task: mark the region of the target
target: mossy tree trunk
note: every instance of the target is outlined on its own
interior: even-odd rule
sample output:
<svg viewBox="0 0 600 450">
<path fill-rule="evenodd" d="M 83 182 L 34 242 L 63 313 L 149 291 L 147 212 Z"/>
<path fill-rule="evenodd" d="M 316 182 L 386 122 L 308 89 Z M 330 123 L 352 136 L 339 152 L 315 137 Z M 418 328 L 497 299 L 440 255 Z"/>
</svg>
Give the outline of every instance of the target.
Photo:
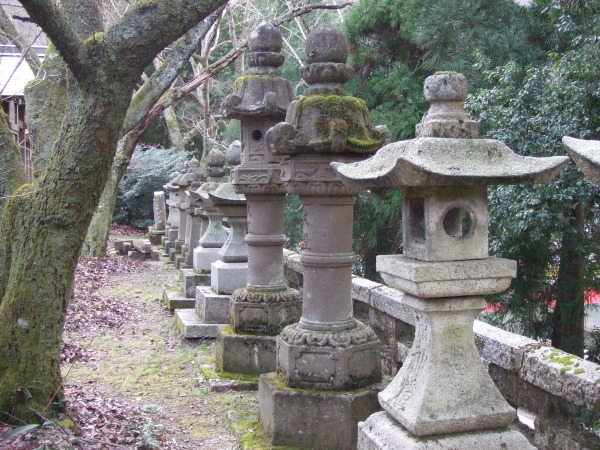
<svg viewBox="0 0 600 450">
<path fill-rule="evenodd" d="M 118 186 L 126 171 L 131 157 L 139 139 L 139 134 L 132 130 L 119 140 L 117 148 L 117 154 L 113 162 L 110 173 L 103 190 L 99 201 L 89 226 L 82 251 L 83 256 L 98 257 L 105 256 L 106 252 L 106 246 L 108 239 L 118 192 Z"/>
<path fill-rule="evenodd" d="M 40 415 L 48 416 L 55 407 L 62 407 L 62 390 L 60 368 L 60 344 L 66 308 L 70 299 L 75 267 L 92 216 L 108 176 L 130 99 L 125 93 L 132 91 L 143 70 L 164 47 L 179 37 L 217 8 L 224 1 L 176 0 L 169 1 L 145 0 L 136 3 L 104 33 L 80 37 L 63 11 L 51 0 L 20 0 L 33 21 L 40 25 L 57 48 L 68 67 L 69 98 L 64 121 L 59 134 L 55 139 L 44 170 L 29 195 L 13 198 L 5 206 L 1 237 L 8 250 L 2 278 L 7 280 L 2 289 L 0 306 L 0 420 L 14 422 L 39 420 Z"/>
<path fill-rule="evenodd" d="M 583 358 L 584 344 L 584 330 L 585 308 L 583 284 L 584 259 L 583 242 L 585 220 L 583 207 L 581 203 L 577 203 L 574 207 L 565 212 L 565 221 L 561 249 L 559 271 L 556 284 L 556 302 L 553 319 L 552 345 L 555 347 Z"/>
<path fill-rule="evenodd" d="M 118 186 L 125 173 L 140 137 L 153 121 L 147 119 L 148 114 L 157 102 L 170 87 L 187 61 L 198 46 L 198 42 L 202 39 L 221 14 L 223 8 L 220 7 L 178 40 L 171 50 L 163 63 L 134 95 L 127 111 L 111 170 L 110 175 L 106 183 L 97 207 L 89 226 L 82 251 L 85 256 L 96 257 L 105 256 L 108 238 L 118 191 Z"/>
<path fill-rule="evenodd" d="M 2 109 L 0 109 L 0 195 L 0 221 L 1 219 L 5 202 L 15 191 L 28 182 L 25 172 L 21 151 L 10 132 L 7 123 L 8 118 Z M 3 268 L 5 264 L 6 253 L 3 240 L 0 237 L 0 276 L 4 276 Z M 6 283 L 6 279 L 0 278 L 0 300 L 2 297 L 2 292 Z M 0 236 L 2 236 L 1 221 L 0 223 Z"/>
</svg>

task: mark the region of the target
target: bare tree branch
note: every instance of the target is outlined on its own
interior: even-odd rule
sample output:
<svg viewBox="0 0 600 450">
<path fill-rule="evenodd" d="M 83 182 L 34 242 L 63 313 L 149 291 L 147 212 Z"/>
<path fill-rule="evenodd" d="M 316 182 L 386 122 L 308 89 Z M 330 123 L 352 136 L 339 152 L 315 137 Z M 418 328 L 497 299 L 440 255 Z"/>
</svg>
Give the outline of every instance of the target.
<svg viewBox="0 0 600 450">
<path fill-rule="evenodd" d="M 89 59 L 78 35 L 58 6 L 51 0 L 19 0 L 30 16 L 33 21 L 41 27 L 60 53 L 69 68 L 76 78 L 81 78 L 88 75 L 90 68 Z"/>
<path fill-rule="evenodd" d="M 10 40 L 10 41 L 22 54 L 34 74 L 36 73 L 40 66 L 41 62 L 36 52 L 31 49 L 33 42 L 27 42 L 27 40 L 6 13 L 2 7 L 0 7 L 0 29 L 2 29 Z"/>
<path fill-rule="evenodd" d="M 194 25 L 202 21 L 213 11 L 226 3 L 226 0 L 171 0 L 167 1 L 157 0 L 139 0 L 121 18 L 106 31 L 104 39 L 113 55 L 117 55 L 131 70 L 139 71 L 149 64 L 155 56 L 169 44 L 185 33 Z M 155 32 L 162 29 L 161 33 Z"/>
<path fill-rule="evenodd" d="M 181 69 L 186 63 L 198 46 L 199 42 L 203 39 L 220 16 L 224 7 L 222 6 L 180 38 L 171 49 L 168 56 L 164 62 L 141 87 L 135 94 L 128 110 L 121 132 L 122 136 L 126 134 L 144 120 L 144 117 L 152 107 L 173 83 Z"/>
</svg>

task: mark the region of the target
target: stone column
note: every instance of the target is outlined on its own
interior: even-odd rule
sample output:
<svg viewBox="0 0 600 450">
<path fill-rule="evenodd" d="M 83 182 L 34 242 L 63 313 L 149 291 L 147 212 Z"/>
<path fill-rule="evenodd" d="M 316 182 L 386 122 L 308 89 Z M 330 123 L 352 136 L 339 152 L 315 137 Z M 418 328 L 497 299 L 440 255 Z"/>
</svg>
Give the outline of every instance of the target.
<svg viewBox="0 0 600 450">
<path fill-rule="evenodd" d="M 273 444 L 317 448 L 346 449 L 355 447 L 356 423 L 376 410 L 376 389 L 371 387 L 381 379 L 380 360 L 381 345 L 372 329 L 353 318 L 351 293 L 351 267 L 356 258 L 352 251 L 352 208 L 358 189 L 346 187 L 328 165 L 333 161 L 358 161 L 371 154 L 383 144 L 385 135 L 371 126 L 366 105 L 362 100 L 344 95 L 343 85 L 351 76 L 351 68 L 345 64 L 350 49 L 345 36 L 335 28 L 324 26 L 312 31 L 306 41 L 307 66 L 302 69 L 302 76 L 309 86 L 303 97 L 291 103 L 284 121 L 267 131 L 267 144 L 274 154 L 289 156 L 282 163 L 282 179 L 288 192 L 299 194 L 304 210 L 304 231 L 306 246 L 301 252 L 300 261 L 305 266 L 302 315 L 299 323 L 286 327 L 277 339 L 277 362 L 280 381 L 277 374 L 261 374 L 259 388 L 260 419 Z M 324 394 L 322 390 L 344 392 Z"/>
<path fill-rule="evenodd" d="M 281 50 L 283 40 L 279 31 L 270 24 L 264 22 L 250 34 L 247 75 L 236 80 L 234 93 L 225 98 L 222 108 L 224 117 L 237 119 L 241 121 L 243 147 L 241 164 L 232 170 L 231 175 L 235 191 L 244 194 L 247 201 L 248 233 L 245 238 L 248 254 L 248 285 L 233 292 L 229 320 L 231 327 L 217 336 L 217 369 L 228 372 L 239 372 L 257 374 L 276 371 L 275 337 L 287 325 L 298 321 L 300 317 L 301 301 L 299 292 L 286 286 L 283 271 L 283 245 L 285 241 L 283 230 L 283 204 L 286 192 L 280 178 L 281 168 L 277 158 L 267 148 L 264 138 L 267 130 L 284 119 L 287 108 L 293 97 L 292 89 L 288 81 L 282 78 L 279 68 L 283 62 Z"/>
<path fill-rule="evenodd" d="M 209 171 L 209 181 L 201 186 L 193 195 L 198 195 L 202 205 L 202 210 L 208 221 L 205 232 L 199 240 L 199 244 L 193 251 L 193 267 L 196 272 L 201 273 L 209 273 L 211 269 L 211 264 L 218 259 L 218 251 L 224 244 L 227 239 L 228 235 L 222 224 L 223 220 L 223 215 L 213 204 L 208 194 L 217 188 L 221 182 L 223 182 L 225 173 L 223 169 L 225 162 L 225 156 L 219 149 L 213 148 L 206 157 L 206 161 Z"/>
<path fill-rule="evenodd" d="M 219 259 L 211 264 L 211 287 L 216 293 L 230 295 L 238 288 L 246 285 L 248 274 L 248 249 L 243 237 L 246 235 L 247 225 L 246 200 L 242 194 L 235 193 L 231 183 L 223 183 L 216 189 L 208 194 L 213 204 L 224 215 L 224 219 L 230 226 L 230 231 L 228 239 L 218 252 Z"/>
<path fill-rule="evenodd" d="M 155 191 L 153 197 L 153 207 L 154 225 L 149 228 L 149 239 L 153 245 L 159 245 L 162 243 L 162 239 L 165 235 L 166 223 L 167 222 L 166 211 L 165 196 L 163 191 Z"/>
<path fill-rule="evenodd" d="M 178 234 L 180 211 L 176 206 L 179 200 L 178 181 L 182 175 L 178 172 L 175 172 L 172 176 L 171 180 L 162 187 L 168 192 L 168 197 L 166 201 L 168 213 L 166 228 L 166 235 L 163 243 L 165 254 L 168 257 L 170 250 L 174 247 Z"/>
<path fill-rule="evenodd" d="M 177 239 L 175 245 L 176 254 L 170 254 L 171 259 L 176 263 L 177 268 L 180 268 L 184 262 L 185 256 L 184 252 L 185 240 L 188 226 L 187 223 L 189 215 L 188 210 L 189 206 L 187 193 L 190 189 L 193 182 L 196 181 L 200 181 L 202 175 L 199 168 L 199 162 L 196 158 L 192 157 L 188 162 L 186 171 L 180 179 L 179 182 L 180 200 L 176 205 L 180 210 L 180 220 Z"/>
<path fill-rule="evenodd" d="M 565 157 L 541 158 L 520 157 L 499 141 L 478 139 L 478 124 L 469 118 L 461 106 L 466 94 L 466 80 L 462 74 L 440 73 L 425 80 L 425 98 L 432 105 L 417 129 L 417 139 L 387 145 L 368 160 L 350 165 L 334 164 L 335 168 L 349 187 L 403 185 L 403 255 L 377 256 L 377 269 L 388 284 L 404 292 L 403 302 L 414 310 L 416 331 L 414 343 L 402 367 L 388 387 L 379 394 L 379 401 L 385 412 L 376 413 L 359 426 L 359 449 L 409 448 L 414 449 L 431 449 L 533 448 L 524 436 L 507 426 L 516 420 L 516 411 L 504 400 L 482 363 L 474 343 L 473 324 L 476 315 L 487 306 L 483 296 L 499 293 L 507 289 L 516 273 L 516 261 L 489 257 L 488 246 L 486 184 L 542 183 L 550 181 L 566 163 Z"/>
</svg>

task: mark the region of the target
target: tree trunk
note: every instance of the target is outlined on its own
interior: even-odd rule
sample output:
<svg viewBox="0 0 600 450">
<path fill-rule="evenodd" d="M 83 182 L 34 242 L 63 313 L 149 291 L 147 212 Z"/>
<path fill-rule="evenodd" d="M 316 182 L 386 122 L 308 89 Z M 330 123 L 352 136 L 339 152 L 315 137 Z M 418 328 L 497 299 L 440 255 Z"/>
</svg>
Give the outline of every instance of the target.
<svg viewBox="0 0 600 450">
<path fill-rule="evenodd" d="M 64 62 L 54 47 L 50 44 L 39 72 L 34 80 L 25 87 L 26 109 L 26 121 L 32 150 L 32 162 L 34 179 L 39 178 L 46 164 L 55 139 L 62 125 L 67 101 L 67 69 Z"/>
<path fill-rule="evenodd" d="M 105 185 L 100 199 L 89 226 L 83 247 L 82 254 L 89 257 L 101 257 L 106 255 L 106 246 L 108 239 L 118 192 L 118 186 L 126 171 L 139 139 L 139 135 L 134 129 L 119 140 L 117 148 L 117 155 L 113 163 L 110 175 Z"/>
<path fill-rule="evenodd" d="M 584 213 L 582 204 L 577 203 L 574 207 L 565 212 L 565 219 L 560 256 L 559 272 L 556 285 L 556 304 L 554 312 L 553 323 L 552 345 L 555 347 L 583 358 L 584 342 L 584 324 L 585 312 L 584 308 L 583 275 L 584 255 L 582 250 L 584 227 Z"/>
<path fill-rule="evenodd" d="M 107 31 L 82 39 L 66 16 L 53 0 L 20 0 L 32 19 L 41 26 L 59 50 L 69 69 L 69 96 L 65 118 L 59 134 L 55 138 L 45 169 L 29 195 L 11 198 L 4 208 L 1 238 L 7 249 L 7 256 L 1 279 L 6 281 L 0 308 L 0 421 L 28 423 L 50 415 L 51 410 L 63 407 L 62 381 L 60 371 L 60 344 L 67 305 L 70 299 L 77 260 L 92 216 L 109 173 L 132 91 L 143 70 L 161 49 L 186 32 L 220 5 L 223 0 L 171 0 L 167 3 L 153 0 L 137 2 Z"/>
<path fill-rule="evenodd" d="M 55 147 L 37 188 L 28 196 L 10 199 L 5 210 L 2 229 L 6 231 L 3 237 L 10 246 L 10 269 L 5 293 L 0 310 L 0 412 L 11 415 L 1 420 L 15 416 L 27 422 L 36 420 L 62 401 L 62 391 L 60 369 L 60 344 L 66 308 L 71 295 L 74 272 L 85 232 L 100 193 L 99 189 L 105 182 L 112 159 L 109 148 L 113 147 L 127 106 L 128 99 L 118 99 L 118 93 L 133 89 L 132 82 L 114 84 L 108 89 L 97 90 L 89 86 L 83 87 L 78 95 L 73 95 L 69 105 L 68 124 L 60 138 L 61 145 Z M 108 125 L 100 117 L 109 113 L 117 125 Z M 85 154 L 82 149 L 96 148 L 96 154 Z"/>
<path fill-rule="evenodd" d="M 170 141 L 171 147 L 179 151 L 184 150 L 184 146 L 183 139 L 180 126 L 179 125 L 179 121 L 174 110 L 173 106 L 165 109 L 163 113 L 164 118 Z"/>
</svg>

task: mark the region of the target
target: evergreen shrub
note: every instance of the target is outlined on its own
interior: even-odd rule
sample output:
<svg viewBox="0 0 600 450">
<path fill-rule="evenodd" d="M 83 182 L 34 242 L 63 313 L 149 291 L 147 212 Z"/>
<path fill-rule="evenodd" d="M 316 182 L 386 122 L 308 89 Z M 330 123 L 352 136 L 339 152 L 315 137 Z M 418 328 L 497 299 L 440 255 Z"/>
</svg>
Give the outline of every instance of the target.
<svg viewBox="0 0 600 450">
<path fill-rule="evenodd" d="M 138 145 L 133 155 L 126 172 L 120 183 L 113 219 L 116 223 L 143 228 L 150 226 L 153 222 L 153 192 L 163 190 L 162 186 L 168 182 L 175 171 L 182 172 L 184 163 L 191 158 L 191 153 L 155 147 Z"/>
</svg>

